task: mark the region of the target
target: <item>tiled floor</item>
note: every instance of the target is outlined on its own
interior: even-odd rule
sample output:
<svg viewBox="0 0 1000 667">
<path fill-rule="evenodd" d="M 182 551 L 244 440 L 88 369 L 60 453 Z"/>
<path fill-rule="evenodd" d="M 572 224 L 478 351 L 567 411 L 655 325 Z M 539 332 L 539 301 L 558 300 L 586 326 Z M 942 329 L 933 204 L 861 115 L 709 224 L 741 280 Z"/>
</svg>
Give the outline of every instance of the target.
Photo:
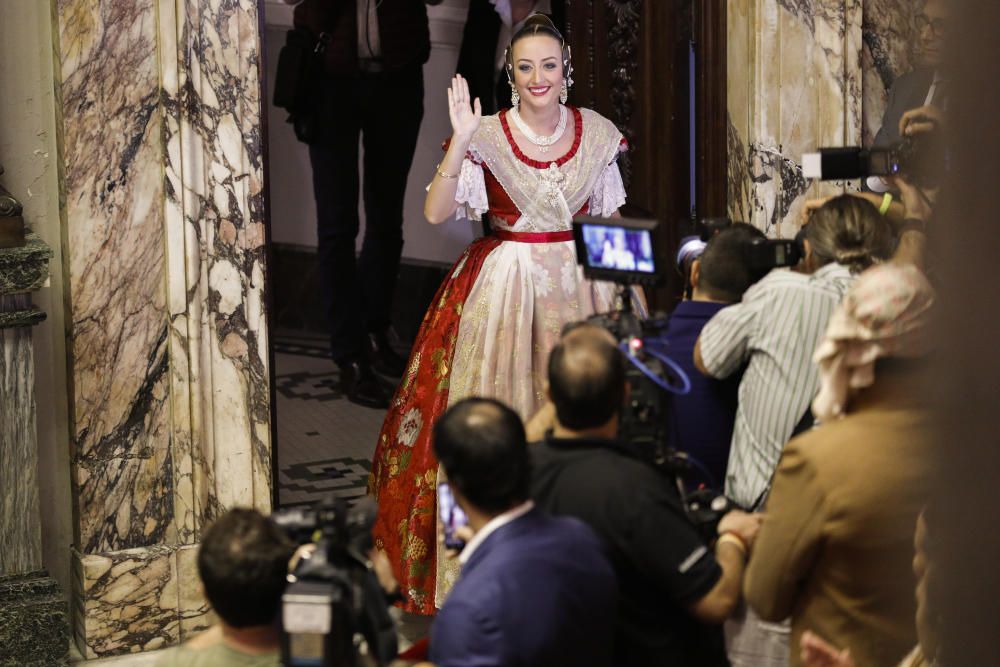
<svg viewBox="0 0 1000 667">
<path fill-rule="evenodd" d="M 361 407 L 346 400 L 337 389 L 338 369 L 328 356 L 325 338 L 314 334 L 295 332 L 279 332 L 275 340 L 276 415 L 278 431 L 277 453 L 279 469 L 279 498 L 282 507 L 312 503 L 328 492 L 350 500 L 365 494 L 371 459 L 385 411 Z"/>
<path fill-rule="evenodd" d="M 331 491 L 336 495 L 351 500 L 365 495 L 372 456 L 385 411 L 361 407 L 346 400 L 336 388 L 338 377 L 337 366 L 330 360 L 325 336 L 302 332 L 280 331 L 275 339 L 276 414 L 278 431 L 279 498 L 282 507 L 309 504 Z M 429 633 L 431 618 L 399 613 L 394 609 L 401 651 Z M 404 356 L 409 350 L 398 349 Z"/>
</svg>

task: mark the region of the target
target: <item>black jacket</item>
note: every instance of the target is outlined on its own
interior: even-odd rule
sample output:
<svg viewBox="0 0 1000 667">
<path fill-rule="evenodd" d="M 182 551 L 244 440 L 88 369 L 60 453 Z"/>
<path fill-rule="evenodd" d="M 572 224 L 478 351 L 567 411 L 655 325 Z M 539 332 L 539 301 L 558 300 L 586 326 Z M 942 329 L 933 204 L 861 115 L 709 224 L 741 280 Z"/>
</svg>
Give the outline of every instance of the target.
<svg viewBox="0 0 1000 667">
<path fill-rule="evenodd" d="M 619 594 L 614 663 L 617 667 L 673 667 L 679 665 L 714 667 L 728 666 L 721 627 L 701 625 L 688 611 L 688 607 L 706 595 L 721 577 L 721 568 L 684 511 L 678 491 L 668 478 L 636 457 L 620 442 L 596 439 L 549 439 L 531 445 L 533 471 L 532 496 L 539 508 L 552 514 L 574 516 L 588 523 L 602 541 L 618 578 Z"/>
<path fill-rule="evenodd" d="M 350 75 L 358 72 L 357 55 L 358 51 L 357 2 L 377 2 L 377 9 L 383 68 L 390 71 L 424 64 L 430 55 L 430 42 L 427 12 L 424 0 L 306 0 L 294 8 L 294 27 L 309 31 L 315 38 L 324 32 L 330 37 L 324 53 L 324 62 L 327 72 L 334 75 Z"/>
</svg>

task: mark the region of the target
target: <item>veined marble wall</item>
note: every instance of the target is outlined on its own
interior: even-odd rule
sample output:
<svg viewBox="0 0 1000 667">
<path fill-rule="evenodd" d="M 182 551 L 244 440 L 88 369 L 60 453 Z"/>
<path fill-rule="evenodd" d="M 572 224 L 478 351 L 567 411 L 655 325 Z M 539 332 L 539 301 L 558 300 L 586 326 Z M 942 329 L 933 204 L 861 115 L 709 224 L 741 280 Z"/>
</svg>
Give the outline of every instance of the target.
<svg viewBox="0 0 1000 667">
<path fill-rule="evenodd" d="M 149 649 L 177 641 L 206 624 L 205 605 L 196 595 L 195 547 L 204 525 L 226 507 L 248 505 L 269 509 L 271 496 L 268 354 L 264 301 L 265 265 L 259 55 L 258 0 L 55 0 L 58 106 L 64 196 L 63 251 L 66 289 L 76 534 L 74 559 L 77 642 L 87 656 Z"/>
<path fill-rule="evenodd" d="M 773 236 L 792 236 L 797 232 L 804 199 L 832 193 L 852 184 L 809 184 L 801 175 L 801 155 L 822 146 L 869 144 L 879 126 L 889 87 L 896 76 L 910 70 L 916 38 L 914 19 L 920 0 L 728 0 L 729 209 L 732 218 L 749 221 Z"/>
</svg>

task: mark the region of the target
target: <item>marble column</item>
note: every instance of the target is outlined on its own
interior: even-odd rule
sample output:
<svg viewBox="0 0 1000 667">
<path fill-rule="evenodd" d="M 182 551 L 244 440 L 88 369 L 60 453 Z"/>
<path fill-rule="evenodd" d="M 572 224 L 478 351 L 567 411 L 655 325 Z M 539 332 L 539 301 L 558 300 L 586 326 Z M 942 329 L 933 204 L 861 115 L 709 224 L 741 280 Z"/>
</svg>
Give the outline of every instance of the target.
<svg viewBox="0 0 1000 667">
<path fill-rule="evenodd" d="M 919 3 L 907 0 L 728 0 L 729 209 L 732 218 L 749 221 L 773 236 L 791 236 L 797 233 L 802 205 L 806 198 L 835 193 L 847 187 L 858 187 L 858 182 L 810 184 L 801 175 L 801 155 L 819 147 L 868 144 L 879 126 L 889 87 L 897 76 L 909 70 L 915 38 L 914 16 Z"/>
<path fill-rule="evenodd" d="M 206 603 L 199 597 L 195 559 L 201 530 L 219 513 L 238 504 L 269 510 L 271 495 L 269 378 L 264 299 L 265 263 L 257 0 L 54 0 L 64 204 L 64 244 L 75 521 L 74 570 L 75 636 L 85 657 L 153 649 L 180 641 L 209 624 Z"/>
<path fill-rule="evenodd" d="M 29 233 L 25 246 L 0 249 L 0 664 L 62 664 L 68 655 L 67 604 L 58 585 L 43 568 L 39 506 L 38 463 L 32 327 L 45 319 L 46 314 L 32 304 L 30 293 L 42 286 L 48 276 L 48 267 L 52 252 L 37 236 Z"/>
</svg>

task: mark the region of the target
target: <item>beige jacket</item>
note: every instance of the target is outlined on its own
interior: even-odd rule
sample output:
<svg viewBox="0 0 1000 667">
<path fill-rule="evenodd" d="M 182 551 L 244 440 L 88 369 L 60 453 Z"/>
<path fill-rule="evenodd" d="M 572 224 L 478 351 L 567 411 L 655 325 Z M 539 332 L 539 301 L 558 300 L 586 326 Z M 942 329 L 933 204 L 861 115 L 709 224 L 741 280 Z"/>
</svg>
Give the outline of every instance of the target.
<svg viewBox="0 0 1000 667">
<path fill-rule="evenodd" d="M 791 666 L 801 665 L 799 643 L 802 632 L 808 628 L 837 647 L 849 647 L 858 667 L 883 667 L 897 664 L 916 643 L 914 614 L 913 537 L 917 517 L 927 500 L 932 465 L 928 425 L 919 378 L 912 370 L 892 368 L 879 373 L 874 386 L 855 397 L 845 418 L 822 426 L 790 442 L 781 459 L 765 511 L 767 515 L 750 560 L 745 580 L 745 594 L 750 605 L 764 620 L 792 619 Z"/>
</svg>

